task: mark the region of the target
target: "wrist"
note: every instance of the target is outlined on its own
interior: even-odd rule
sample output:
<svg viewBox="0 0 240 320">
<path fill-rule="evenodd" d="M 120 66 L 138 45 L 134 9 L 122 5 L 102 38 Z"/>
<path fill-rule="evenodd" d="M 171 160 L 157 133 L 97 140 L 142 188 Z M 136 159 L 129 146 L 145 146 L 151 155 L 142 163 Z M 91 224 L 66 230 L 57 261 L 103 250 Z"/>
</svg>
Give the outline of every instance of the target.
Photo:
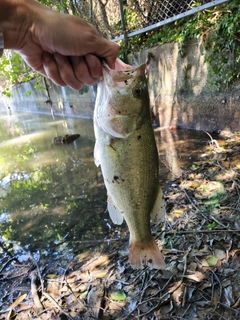
<svg viewBox="0 0 240 320">
<path fill-rule="evenodd" d="M 27 42 L 26 36 L 29 32 L 33 23 L 39 7 L 44 7 L 37 2 L 33 0 L 0 0 L 0 29 L 3 29 L 4 47 L 5 49 L 9 49 L 20 50 L 25 40 Z"/>
<path fill-rule="evenodd" d="M 4 48 L 7 49 L 15 49 L 15 47 L 18 41 L 17 41 L 24 19 L 24 17 L 22 13 L 24 12 L 24 2 L 21 0 L 1 0 L 0 3 L 0 27 L 3 31 L 4 43 Z"/>
</svg>

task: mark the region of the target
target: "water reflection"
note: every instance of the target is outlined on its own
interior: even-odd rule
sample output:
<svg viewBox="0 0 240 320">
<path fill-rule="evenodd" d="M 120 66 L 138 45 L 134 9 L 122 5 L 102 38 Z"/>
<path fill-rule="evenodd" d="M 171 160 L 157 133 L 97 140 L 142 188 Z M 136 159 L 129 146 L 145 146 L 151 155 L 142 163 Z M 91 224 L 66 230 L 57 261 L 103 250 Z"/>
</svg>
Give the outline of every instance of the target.
<svg viewBox="0 0 240 320">
<path fill-rule="evenodd" d="M 30 249 L 33 251 L 39 248 L 47 248 L 51 244 L 62 241 L 67 236 L 68 240 L 81 239 L 103 238 L 109 229 L 104 221 L 107 217 L 104 206 L 106 196 L 100 173 L 93 162 L 94 133 L 93 135 L 92 121 L 73 118 L 67 119 L 58 118 L 54 122 L 50 116 L 32 115 L 30 120 L 28 115 L 21 114 L 8 117 L 2 116 L 0 122 L 0 162 L 1 166 L 0 175 L 0 206 L 1 220 L 0 231 L 4 239 L 20 241 L 22 246 L 31 245 Z M 81 137 L 72 144 L 67 146 L 52 146 L 52 138 L 60 135 L 71 134 L 80 133 Z"/>
<path fill-rule="evenodd" d="M 4 240 L 11 240 L 20 241 L 22 247 L 35 254 L 40 250 L 42 255 L 48 256 L 54 252 L 75 250 L 80 251 L 86 249 L 86 244 L 82 245 L 70 241 L 81 240 L 102 239 L 116 236 L 119 232 L 117 228 L 113 227 L 106 210 L 106 193 L 100 170 L 95 167 L 93 160 L 94 137 L 92 121 L 87 119 L 55 117 L 55 122 L 51 116 L 33 114 L 1 115 L 0 122 L 0 232 Z M 205 134 L 183 131 L 156 130 L 156 138 L 159 150 L 161 179 L 165 185 L 167 179 L 173 179 L 181 174 L 181 166 L 198 153 L 202 143 L 208 139 Z M 82 136 L 70 145 L 52 146 L 52 137 L 74 133 L 78 133 Z M 127 230 L 123 225 L 120 230 Z M 68 244 L 63 243 L 67 240 Z"/>
</svg>

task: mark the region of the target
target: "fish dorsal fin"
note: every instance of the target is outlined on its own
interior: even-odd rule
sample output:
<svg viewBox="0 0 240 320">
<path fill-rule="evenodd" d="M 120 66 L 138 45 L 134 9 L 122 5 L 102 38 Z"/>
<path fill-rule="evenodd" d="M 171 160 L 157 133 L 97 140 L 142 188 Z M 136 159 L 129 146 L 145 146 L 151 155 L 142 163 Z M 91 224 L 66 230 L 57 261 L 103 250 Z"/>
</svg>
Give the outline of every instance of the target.
<svg viewBox="0 0 240 320">
<path fill-rule="evenodd" d="M 163 195 L 162 189 L 163 188 L 159 187 L 157 198 L 154 205 L 152 210 L 151 213 L 151 217 L 152 221 L 156 224 L 164 220 L 166 214 L 165 203 Z"/>
<path fill-rule="evenodd" d="M 121 225 L 123 221 L 123 215 L 121 213 L 114 204 L 111 197 L 108 194 L 108 211 L 111 219 L 114 224 L 116 224 Z"/>
</svg>

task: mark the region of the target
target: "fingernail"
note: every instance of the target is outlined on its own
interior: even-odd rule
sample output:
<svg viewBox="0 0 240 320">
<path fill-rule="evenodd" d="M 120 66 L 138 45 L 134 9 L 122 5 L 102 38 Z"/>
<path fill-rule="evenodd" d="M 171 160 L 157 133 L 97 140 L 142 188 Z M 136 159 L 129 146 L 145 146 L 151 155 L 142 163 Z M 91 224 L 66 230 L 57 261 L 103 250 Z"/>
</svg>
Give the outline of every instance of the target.
<svg viewBox="0 0 240 320">
<path fill-rule="evenodd" d="M 43 56 L 43 61 L 47 63 L 51 61 L 52 59 L 52 55 L 51 54 L 47 52 L 43 52 L 42 58 Z"/>
</svg>

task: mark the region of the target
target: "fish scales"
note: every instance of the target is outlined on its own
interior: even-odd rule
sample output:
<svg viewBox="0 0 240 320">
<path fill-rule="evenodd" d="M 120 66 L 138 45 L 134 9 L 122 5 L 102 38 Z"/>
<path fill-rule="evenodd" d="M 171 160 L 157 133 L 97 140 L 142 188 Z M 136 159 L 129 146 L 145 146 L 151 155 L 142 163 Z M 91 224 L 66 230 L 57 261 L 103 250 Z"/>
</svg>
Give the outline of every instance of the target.
<svg viewBox="0 0 240 320">
<path fill-rule="evenodd" d="M 162 256 L 152 236 L 150 226 L 150 214 L 159 218 L 163 218 L 165 212 L 162 191 L 159 185 L 159 171 L 158 155 L 151 121 L 147 83 L 144 73 L 146 67 L 142 65 L 138 67 L 125 70 L 111 70 L 106 66 L 103 71 L 103 80 L 99 83 L 94 115 L 94 126 L 96 139 L 95 152 L 95 164 L 100 164 L 108 194 L 108 210 L 114 223 L 121 224 L 124 216 L 130 232 L 130 247 L 129 258 L 131 265 L 135 268 L 139 268 L 145 265 L 155 268 L 164 268 L 165 264 Z"/>
<path fill-rule="evenodd" d="M 110 196 L 114 199 L 114 203 L 124 217 L 130 223 L 128 223 L 132 236 L 136 234 L 143 240 L 146 236 L 145 225 L 150 223 L 149 214 L 155 201 L 158 189 L 158 165 L 156 160 L 156 156 L 152 157 L 152 153 L 156 154 L 156 150 L 152 141 L 152 136 L 149 132 L 149 123 L 145 123 L 141 128 L 125 139 L 113 138 L 110 146 L 103 145 L 101 157 L 102 161 L 106 165 L 102 165 L 102 170 L 106 187 Z M 142 164 L 149 162 L 148 166 Z M 144 224 L 138 223 L 144 220 Z M 141 211 L 141 215 L 137 214 Z"/>
</svg>

